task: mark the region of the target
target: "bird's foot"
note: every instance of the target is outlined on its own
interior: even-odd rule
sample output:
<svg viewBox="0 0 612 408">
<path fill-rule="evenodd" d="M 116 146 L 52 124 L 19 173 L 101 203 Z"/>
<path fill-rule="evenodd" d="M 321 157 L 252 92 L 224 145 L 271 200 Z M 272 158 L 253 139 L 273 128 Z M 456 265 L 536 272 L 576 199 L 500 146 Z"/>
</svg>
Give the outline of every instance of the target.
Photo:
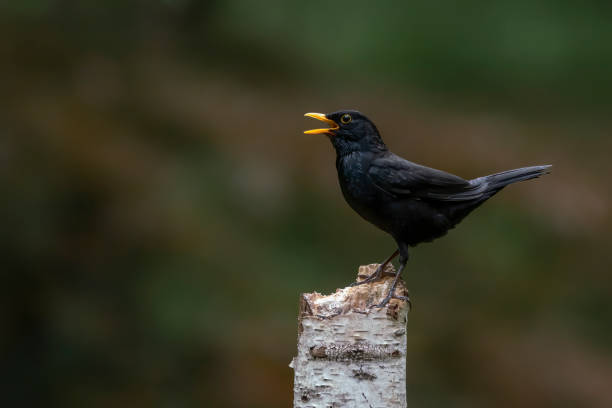
<svg viewBox="0 0 612 408">
<path fill-rule="evenodd" d="M 375 276 L 375 272 L 374 274 L 367 276 L 360 275 L 359 277 L 362 278 L 366 277 L 365 278 L 364 280 L 358 282 L 354 282 L 349 285 L 352 287 L 358 286 L 360 285 L 369 283 L 374 281 L 380 278 L 379 276 Z"/>
<path fill-rule="evenodd" d="M 380 279 L 384 276 L 395 276 L 395 272 L 391 272 L 384 270 L 382 270 L 383 266 L 386 268 L 386 265 L 382 264 L 370 275 L 358 275 L 358 279 L 359 278 L 365 279 L 364 280 L 352 283 L 350 286 L 352 287 L 372 282 Z"/>
<path fill-rule="evenodd" d="M 389 293 L 379 304 L 373 305 L 372 304 L 371 308 L 382 308 L 386 306 L 389 302 L 392 297 Z"/>
<path fill-rule="evenodd" d="M 350 286 L 352 287 L 372 282 L 381 278 L 382 274 L 380 266 L 370 275 L 358 275 L 359 278 L 365 278 L 364 280 L 356 282 L 353 282 Z"/>
<path fill-rule="evenodd" d="M 408 303 L 410 309 L 412 309 L 412 303 L 409 296 L 402 296 L 396 295 L 390 291 L 387 295 L 379 304 L 373 305 L 372 304 L 371 308 L 382 308 L 386 306 L 389 302 L 392 299 L 396 299 L 404 301 Z"/>
<path fill-rule="evenodd" d="M 412 309 L 412 303 L 409 296 L 403 296 L 393 295 L 392 298 L 400 300 L 407 302 L 410 310 Z"/>
</svg>

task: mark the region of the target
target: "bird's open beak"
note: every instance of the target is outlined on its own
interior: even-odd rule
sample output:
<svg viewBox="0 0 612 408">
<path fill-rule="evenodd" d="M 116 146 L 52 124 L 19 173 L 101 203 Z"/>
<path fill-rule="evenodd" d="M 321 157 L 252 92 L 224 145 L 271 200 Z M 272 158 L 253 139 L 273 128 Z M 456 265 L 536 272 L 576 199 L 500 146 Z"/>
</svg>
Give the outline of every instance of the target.
<svg viewBox="0 0 612 408">
<path fill-rule="evenodd" d="M 313 118 L 326 123 L 331 127 L 329 128 L 323 128 L 315 129 L 304 131 L 305 134 L 328 134 L 333 135 L 333 131 L 338 130 L 340 126 L 336 122 L 326 117 L 325 114 L 317 113 L 306 113 L 304 116 Z"/>
</svg>

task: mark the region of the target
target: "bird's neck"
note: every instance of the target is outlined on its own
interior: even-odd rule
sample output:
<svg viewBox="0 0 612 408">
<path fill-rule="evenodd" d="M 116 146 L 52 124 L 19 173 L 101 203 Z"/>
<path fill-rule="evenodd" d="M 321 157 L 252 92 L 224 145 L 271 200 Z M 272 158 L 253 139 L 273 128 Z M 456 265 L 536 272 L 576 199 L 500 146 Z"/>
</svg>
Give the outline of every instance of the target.
<svg viewBox="0 0 612 408">
<path fill-rule="evenodd" d="M 339 175 L 344 173 L 350 170 L 352 173 L 366 171 L 371 161 L 385 154 L 389 150 L 385 149 L 354 150 L 341 152 L 337 151 L 336 160 L 336 165 Z"/>
<path fill-rule="evenodd" d="M 376 147 L 378 148 L 358 149 L 350 149 L 336 150 L 338 160 L 339 159 L 350 155 L 359 154 L 363 154 L 376 157 L 383 154 L 389 150 L 385 147 L 383 148 Z"/>
<path fill-rule="evenodd" d="M 387 152 L 388 150 L 385 144 L 379 139 L 372 139 L 365 141 L 356 141 L 352 142 L 344 140 L 336 140 L 332 139 L 332 144 L 334 145 L 337 156 L 338 159 L 354 153 L 365 153 L 375 155 L 381 154 Z"/>
</svg>

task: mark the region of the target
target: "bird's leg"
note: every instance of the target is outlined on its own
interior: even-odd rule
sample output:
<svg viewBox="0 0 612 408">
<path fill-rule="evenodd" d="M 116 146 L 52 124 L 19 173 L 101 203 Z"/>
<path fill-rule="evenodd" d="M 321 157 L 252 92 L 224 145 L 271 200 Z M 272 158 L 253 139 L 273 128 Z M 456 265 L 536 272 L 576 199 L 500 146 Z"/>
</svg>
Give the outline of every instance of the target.
<svg viewBox="0 0 612 408">
<path fill-rule="evenodd" d="M 386 266 L 399 254 L 399 250 L 396 250 L 381 264 L 379 266 L 371 275 L 367 276 L 359 275 L 359 277 L 364 277 L 366 278 L 362 281 L 352 283 L 350 286 L 355 286 L 371 282 L 380 279 L 385 272 Z"/>
<path fill-rule="evenodd" d="M 402 272 L 406 265 L 408 258 L 406 251 L 406 255 L 400 255 L 400 266 L 396 274 L 390 289 L 386 297 L 378 304 L 373 306 L 374 307 L 381 308 L 388 304 L 389 300 L 393 298 L 399 299 L 407 302 L 412 309 L 412 305 L 409 296 L 399 296 L 395 295 L 395 291 L 397 283 L 400 277 Z"/>
<path fill-rule="evenodd" d="M 391 298 L 395 297 L 394 294 L 395 289 L 400 276 L 405 264 L 401 264 L 396 274 L 390 289 L 386 297 L 378 304 L 373 306 L 374 307 L 381 308 L 387 305 Z"/>
</svg>

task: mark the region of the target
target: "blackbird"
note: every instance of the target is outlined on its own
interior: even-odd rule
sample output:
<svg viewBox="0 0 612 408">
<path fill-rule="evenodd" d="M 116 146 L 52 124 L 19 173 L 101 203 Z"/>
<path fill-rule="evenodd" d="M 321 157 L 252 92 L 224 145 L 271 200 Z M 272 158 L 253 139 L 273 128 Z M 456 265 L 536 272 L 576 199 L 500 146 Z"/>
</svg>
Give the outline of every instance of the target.
<svg viewBox="0 0 612 408">
<path fill-rule="evenodd" d="M 397 249 L 366 279 L 352 285 L 367 283 L 382 278 L 386 265 L 398 255 L 400 265 L 388 294 L 376 307 L 384 307 L 393 297 L 410 302 L 409 297 L 395 295 L 396 284 L 408 260 L 408 249 L 422 242 L 429 242 L 444 235 L 472 211 L 507 185 L 517 182 L 535 178 L 547 173 L 550 165 L 533 166 L 510 170 L 470 180 L 439 170 L 423 166 L 404 159 L 389 151 L 375 125 L 363 114 L 354 110 L 344 110 L 326 114 L 306 112 L 305 116 L 322 121 L 331 127 L 305 131 L 306 134 L 324 134 L 328 136 L 336 152 L 336 165 L 340 186 L 345 200 L 360 216 L 392 236 L 397 244 Z"/>
</svg>

